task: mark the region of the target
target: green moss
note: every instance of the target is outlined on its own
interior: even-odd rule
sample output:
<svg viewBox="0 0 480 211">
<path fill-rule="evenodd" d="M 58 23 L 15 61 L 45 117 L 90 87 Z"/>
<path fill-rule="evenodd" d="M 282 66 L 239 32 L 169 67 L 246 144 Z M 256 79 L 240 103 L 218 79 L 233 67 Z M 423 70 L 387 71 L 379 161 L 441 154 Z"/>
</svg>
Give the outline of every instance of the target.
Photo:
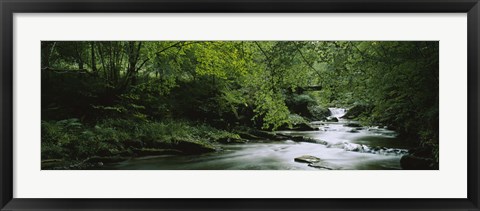
<svg viewBox="0 0 480 211">
<path fill-rule="evenodd" d="M 218 143 L 224 143 L 228 140 L 237 142 L 242 139 L 239 135 L 227 131 L 216 129 L 204 124 L 182 121 L 165 120 L 161 121 L 145 121 L 118 119 L 109 119 L 103 120 L 94 125 L 86 125 L 81 123 L 76 120 L 65 120 L 54 122 L 42 122 L 42 159 L 53 159 L 82 160 L 96 156 L 106 157 L 120 155 L 134 155 L 133 149 L 139 150 L 146 149 L 153 150 L 157 153 L 155 150 L 174 150 L 186 154 L 196 154 L 215 151 L 218 147 Z M 146 151 L 143 154 L 152 154 Z"/>
</svg>

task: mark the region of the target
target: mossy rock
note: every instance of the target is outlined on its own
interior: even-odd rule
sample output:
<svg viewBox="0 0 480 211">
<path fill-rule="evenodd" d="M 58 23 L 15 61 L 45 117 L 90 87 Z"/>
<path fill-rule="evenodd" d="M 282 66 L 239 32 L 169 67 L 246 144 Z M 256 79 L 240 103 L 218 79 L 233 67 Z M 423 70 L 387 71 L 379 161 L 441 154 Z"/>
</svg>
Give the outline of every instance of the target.
<svg viewBox="0 0 480 211">
<path fill-rule="evenodd" d="M 330 117 L 326 119 L 328 120 L 326 121 L 331 122 L 339 122 L 339 119 L 336 117 Z"/>
<path fill-rule="evenodd" d="M 256 130 L 250 130 L 252 131 L 248 131 L 252 134 L 256 136 L 260 137 L 264 139 L 277 140 L 278 136 L 277 136 L 274 134 L 266 131 Z"/>
<path fill-rule="evenodd" d="M 319 140 L 303 136 L 295 136 L 291 139 L 294 141 L 298 142 L 302 142 L 315 143 L 322 144 L 326 145 L 328 143 L 322 140 Z"/>
<path fill-rule="evenodd" d="M 347 123 L 343 125 L 346 127 L 356 127 L 354 128 L 362 127 L 362 125 L 358 123 Z"/>
<path fill-rule="evenodd" d="M 308 107 L 308 109 L 310 113 L 311 119 L 317 121 L 326 120 L 327 117 L 330 116 L 330 112 L 329 109 L 321 106 L 316 105 L 318 106 L 312 106 Z"/>
<path fill-rule="evenodd" d="M 42 160 L 41 163 L 41 168 L 42 170 L 51 169 L 58 167 L 63 166 L 65 165 L 65 161 L 61 159 L 48 159 L 46 160 Z"/>
<path fill-rule="evenodd" d="M 282 135 L 274 133 L 275 132 L 263 131 L 261 130 L 244 127 L 237 127 L 234 133 L 238 134 L 242 139 L 253 141 L 253 140 L 257 141 L 258 140 L 264 141 L 266 140 L 277 141 L 282 140 L 286 140 L 287 138 Z"/>
<path fill-rule="evenodd" d="M 123 142 L 123 144 L 125 147 L 138 148 L 142 148 L 146 146 L 144 146 L 145 144 L 140 140 L 127 140 Z"/>
<path fill-rule="evenodd" d="M 301 124 L 297 124 L 293 126 L 292 130 L 301 131 L 311 131 L 318 130 L 318 128 L 315 128 L 306 123 L 299 123 Z"/>
<path fill-rule="evenodd" d="M 307 163 L 311 164 L 312 163 L 316 163 L 321 161 L 321 159 L 320 158 L 309 155 L 305 155 L 298 157 L 294 158 L 295 163 L 296 162 Z"/>
<path fill-rule="evenodd" d="M 144 148 L 140 149 L 135 149 L 131 150 L 135 153 L 136 156 L 147 156 L 164 155 L 175 155 L 182 154 L 182 151 L 177 150 L 173 149 L 157 149 L 147 148 Z"/>
<path fill-rule="evenodd" d="M 118 156 L 108 157 L 95 156 L 88 158 L 83 161 L 82 163 L 88 164 L 89 163 L 95 163 L 93 164 L 100 163 L 115 163 L 127 160 L 130 158 L 126 157 L 122 157 Z"/>
<path fill-rule="evenodd" d="M 438 164 L 435 163 L 432 159 L 414 156 L 412 155 L 404 155 L 400 160 L 400 162 L 402 169 L 411 170 L 438 170 Z"/>
<path fill-rule="evenodd" d="M 285 130 L 302 131 L 311 131 L 318 130 L 318 128 L 315 128 L 306 123 L 297 123 L 299 124 L 295 124 L 291 125 L 291 127 L 287 124 L 285 124 L 278 128 L 278 130 Z"/>
<path fill-rule="evenodd" d="M 216 151 L 216 148 L 210 144 L 200 142 L 186 141 L 176 141 L 176 143 L 174 146 L 177 150 L 181 151 L 186 154 L 199 154 Z"/>
<path fill-rule="evenodd" d="M 355 119 L 362 115 L 363 114 L 367 114 L 371 113 L 373 108 L 372 106 L 364 105 L 356 105 L 349 109 L 348 109 L 346 113 L 343 117 L 343 118 L 350 119 Z"/>
<path fill-rule="evenodd" d="M 248 133 L 246 132 L 237 132 L 239 131 L 235 132 L 243 139 L 250 140 L 261 140 L 262 138 Z"/>
<path fill-rule="evenodd" d="M 216 142 L 224 144 L 229 144 L 240 143 L 244 143 L 248 142 L 247 140 L 243 139 L 234 138 L 228 137 L 223 137 L 225 138 L 221 138 L 217 140 L 216 141 Z"/>
</svg>

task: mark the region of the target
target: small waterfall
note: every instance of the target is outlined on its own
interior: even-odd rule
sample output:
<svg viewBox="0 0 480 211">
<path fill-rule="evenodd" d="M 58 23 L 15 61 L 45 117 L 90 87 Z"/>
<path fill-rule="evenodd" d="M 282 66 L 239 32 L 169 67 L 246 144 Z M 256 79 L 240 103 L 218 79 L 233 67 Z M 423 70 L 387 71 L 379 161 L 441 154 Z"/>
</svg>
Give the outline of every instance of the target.
<svg viewBox="0 0 480 211">
<path fill-rule="evenodd" d="M 333 117 L 340 118 L 345 115 L 346 111 L 346 109 L 342 108 L 328 108 L 331 114 L 330 118 L 331 117 Z"/>
</svg>

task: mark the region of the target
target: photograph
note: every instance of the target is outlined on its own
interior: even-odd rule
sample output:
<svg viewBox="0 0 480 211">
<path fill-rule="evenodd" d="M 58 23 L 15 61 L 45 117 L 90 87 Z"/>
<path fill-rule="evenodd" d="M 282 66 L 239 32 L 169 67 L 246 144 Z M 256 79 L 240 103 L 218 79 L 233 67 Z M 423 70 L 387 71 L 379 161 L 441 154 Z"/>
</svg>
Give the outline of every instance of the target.
<svg viewBox="0 0 480 211">
<path fill-rule="evenodd" d="M 152 41 L 138 40 L 72 41 L 42 40 L 41 45 L 41 144 L 41 170 L 301 170 L 305 171 L 328 170 L 439 170 L 439 40 L 421 41 L 303 40 L 170 40 Z"/>
</svg>

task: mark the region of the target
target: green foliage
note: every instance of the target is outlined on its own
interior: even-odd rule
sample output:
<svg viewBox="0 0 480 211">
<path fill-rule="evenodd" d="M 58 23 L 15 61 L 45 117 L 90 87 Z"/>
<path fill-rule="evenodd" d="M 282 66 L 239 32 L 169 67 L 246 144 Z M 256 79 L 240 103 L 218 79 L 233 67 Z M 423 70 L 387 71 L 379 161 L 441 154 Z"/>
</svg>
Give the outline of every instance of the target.
<svg viewBox="0 0 480 211">
<path fill-rule="evenodd" d="M 295 114 L 291 114 L 288 119 L 290 124 L 296 125 L 304 123 L 308 123 L 309 122 L 302 117 L 302 116 Z"/>
<path fill-rule="evenodd" d="M 238 137 L 208 129 L 197 131 L 204 126 L 179 123 L 178 119 L 207 123 L 217 128 L 227 129 L 242 125 L 273 130 L 281 126 L 311 120 L 322 120 L 328 115 L 326 107 L 349 107 L 351 117 L 374 124 L 380 124 L 394 128 L 404 137 L 432 149 L 438 158 L 438 54 L 439 42 L 357 41 L 150 41 L 46 41 L 41 43 L 42 91 L 42 135 L 45 139 L 42 156 L 55 157 L 67 151 L 73 157 L 86 157 L 95 153 L 114 154 L 126 150 L 122 141 L 137 142 L 159 147 L 166 147 L 185 142 L 203 144 L 223 137 L 234 139 Z M 127 119 L 124 126 L 109 121 L 123 121 L 118 119 Z M 80 120 L 62 122 L 57 120 L 76 118 Z M 355 104 L 364 107 L 355 112 Z M 320 87 L 319 91 L 309 89 L 309 87 Z M 169 123 L 164 119 L 176 119 Z"/>
<path fill-rule="evenodd" d="M 262 129 L 275 129 L 284 124 L 288 122 L 289 115 L 290 113 L 287 106 L 285 104 L 283 99 L 281 95 L 270 92 L 271 93 L 263 93 L 259 92 L 255 103 L 258 106 L 254 110 L 257 115 L 253 118 L 261 118 L 263 121 Z"/>
<path fill-rule="evenodd" d="M 298 94 L 294 93 L 286 96 L 286 104 L 291 112 L 301 115 L 308 118 L 312 118 L 313 114 L 311 113 L 309 108 L 313 107 L 317 105 L 317 101 L 311 96 L 307 94 Z"/>
<path fill-rule="evenodd" d="M 386 125 L 395 129 L 407 140 L 412 140 L 431 149 L 438 156 L 438 115 L 438 96 L 439 92 L 438 69 L 438 42 L 349 42 L 351 55 L 344 63 L 347 71 L 355 76 L 355 80 L 349 80 L 348 86 L 354 86 L 354 90 L 348 87 L 336 86 L 336 90 L 343 90 L 344 95 L 352 92 L 351 97 L 358 103 L 372 108 L 353 116 L 375 124 Z M 349 79 L 346 75 L 341 78 Z"/>
<path fill-rule="evenodd" d="M 240 139 L 239 135 L 222 130 L 216 129 L 207 125 L 182 121 L 166 120 L 159 122 L 155 122 L 120 119 L 106 119 L 93 126 L 87 126 L 80 123 L 78 119 L 70 119 L 53 122 L 49 121 L 42 121 L 42 159 L 49 159 L 68 158 L 74 160 L 82 160 L 94 156 L 112 156 L 121 154 L 130 153 L 130 149 L 145 148 L 162 148 L 177 149 L 186 153 L 194 153 L 198 150 L 204 152 L 214 150 L 216 142 L 226 139 Z"/>
<path fill-rule="evenodd" d="M 324 120 L 329 116 L 330 116 L 330 112 L 327 108 L 317 105 L 313 105 L 315 106 L 310 106 L 309 105 L 308 110 L 311 116 L 312 120 L 317 120 L 315 121 Z"/>
</svg>

